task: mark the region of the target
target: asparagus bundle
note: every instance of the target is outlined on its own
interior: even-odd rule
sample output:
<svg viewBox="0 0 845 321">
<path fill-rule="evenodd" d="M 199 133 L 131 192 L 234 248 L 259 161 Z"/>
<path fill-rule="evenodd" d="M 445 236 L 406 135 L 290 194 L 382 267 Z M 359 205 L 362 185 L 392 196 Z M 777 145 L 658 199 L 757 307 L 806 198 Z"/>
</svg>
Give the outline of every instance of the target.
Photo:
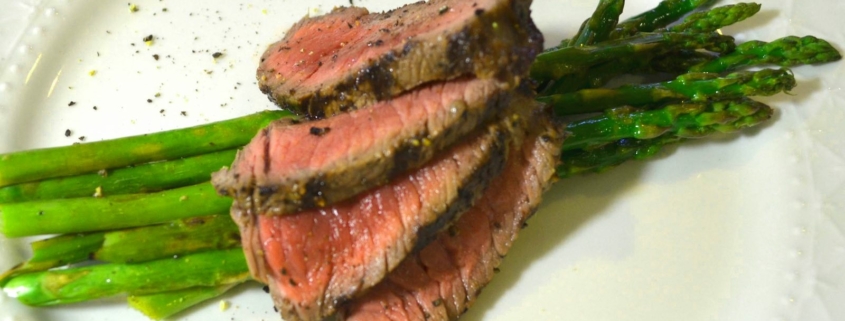
<svg viewBox="0 0 845 321">
<path fill-rule="evenodd" d="M 82 301 L 127 292 L 130 305 L 154 319 L 166 318 L 204 300 L 218 296 L 249 277 L 237 238 L 237 228 L 226 215 L 230 202 L 216 196 L 207 182 L 210 172 L 231 163 L 236 150 L 272 119 L 294 116 L 285 112 L 267 112 L 216 124 L 97 143 L 0 155 L 0 229 L 8 236 L 63 234 L 32 244 L 34 255 L 29 261 L 0 275 L 0 287 L 24 303 L 38 306 Z M 557 117 L 601 111 L 600 115 L 569 123 L 570 138 L 564 143 L 558 177 L 605 170 L 632 159 L 644 159 L 657 153 L 662 146 L 717 133 L 732 132 L 761 123 L 770 117 L 773 109 L 746 96 L 775 94 L 795 87 L 795 79 L 788 70 L 737 71 L 745 67 L 767 65 L 791 66 L 840 60 L 840 54 L 825 41 L 812 37 L 788 37 L 769 43 L 754 41 L 736 45 L 733 39 L 714 31 L 747 18 L 761 9 L 758 4 L 737 4 L 692 14 L 675 26 L 667 27 L 690 12 L 712 4 L 714 0 L 665 0 L 652 10 L 619 23 L 624 0 L 601 0 L 593 16 L 586 20 L 577 35 L 540 55 L 531 69 L 541 101 L 551 105 Z M 601 89 L 610 79 L 623 74 L 646 74 L 656 72 L 672 73 L 674 80 Z M 71 160 L 49 167 L 35 161 L 48 157 Z M 76 268 L 72 265 L 92 258 L 107 263 Z M 69 264 L 71 269 L 51 270 Z"/>
</svg>

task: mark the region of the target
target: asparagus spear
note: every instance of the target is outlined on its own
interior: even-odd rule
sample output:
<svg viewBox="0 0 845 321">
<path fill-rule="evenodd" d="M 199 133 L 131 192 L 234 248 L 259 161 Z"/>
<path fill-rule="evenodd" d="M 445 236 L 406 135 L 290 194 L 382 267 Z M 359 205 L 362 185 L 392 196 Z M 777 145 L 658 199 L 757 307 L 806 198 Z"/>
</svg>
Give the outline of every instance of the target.
<svg viewBox="0 0 845 321">
<path fill-rule="evenodd" d="M 33 306 L 42 306 L 85 301 L 124 293 L 135 294 L 147 294 L 178 290 L 201 286 L 213 286 L 240 282 L 248 277 L 248 268 L 241 248 L 227 250 L 203 252 L 184 256 L 147 262 L 140 264 L 104 264 L 82 267 L 25 274 L 13 278 L 5 285 L 4 290 L 8 296 L 16 298 L 22 303 Z"/>
<path fill-rule="evenodd" d="M 675 136 L 667 135 L 652 139 L 643 140 L 627 138 L 612 142 L 599 147 L 587 150 L 582 149 L 578 149 L 566 151 L 561 154 L 561 162 L 556 169 L 557 176 L 561 178 L 566 178 L 591 172 L 600 173 L 632 159 L 639 160 L 645 159 L 656 155 L 664 146 L 681 142 L 685 139 Z"/>
<path fill-rule="evenodd" d="M 152 294 L 140 295 L 130 295 L 127 300 L 130 306 L 141 312 L 148 317 L 154 320 L 161 320 L 170 317 L 195 305 L 216 297 L 221 295 L 240 283 L 232 283 L 216 286 L 208 286 L 196 287 L 173 291 Z"/>
<path fill-rule="evenodd" d="M 28 261 L 0 274 L 0 286 L 3 286 L 10 278 L 21 274 L 47 270 L 53 268 L 88 260 L 91 254 L 101 247 L 104 237 L 104 231 L 99 233 L 79 234 L 73 234 L 63 235 L 31 243 L 32 255 Z"/>
<path fill-rule="evenodd" d="M 572 47 L 561 48 L 544 52 L 537 56 L 531 67 L 531 78 L 540 81 L 554 80 L 566 75 L 600 63 L 647 54 L 651 55 L 684 49 L 704 49 L 716 52 L 731 52 L 735 46 L 733 37 L 710 33 L 698 34 L 676 33 L 666 33 L 641 34 L 630 38 L 604 42 L 594 46 Z"/>
<path fill-rule="evenodd" d="M 7 203 L 50 199 L 84 197 L 93 195 L 96 188 L 100 188 L 103 194 L 112 195 L 146 193 L 201 183 L 209 180 L 211 173 L 231 163 L 237 152 L 235 148 L 176 160 L 150 163 L 77 176 L 63 177 L 33 182 L 24 183 L 0 188 L 0 203 Z"/>
<path fill-rule="evenodd" d="M 735 71 L 741 68 L 768 65 L 779 65 L 785 67 L 832 62 L 842 59 L 841 53 L 825 40 L 810 36 L 802 37 L 789 36 L 769 43 L 758 41 L 751 41 L 739 45 L 735 51 L 721 57 L 696 51 L 681 51 L 662 54 L 650 59 L 646 57 L 636 57 L 612 61 L 594 66 L 581 72 L 569 74 L 548 84 L 541 92 L 541 97 L 559 93 L 567 93 L 586 88 L 597 88 L 606 84 L 610 79 L 626 73 L 649 73 L 662 72 L 666 73 L 703 72 L 724 72 Z"/>
<path fill-rule="evenodd" d="M 220 214 L 211 216 L 182 219 L 161 225 L 111 232 L 105 234 L 102 247 L 92 254 L 92 258 L 96 260 L 117 263 L 135 263 L 209 250 L 236 248 L 241 245 L 238 227 L 227 214 Z"/>
<path fill-rule="evenodd" d="M 591 45 L 606 40 L 614 29 L 624 8 L 624 0 L 600 0 L 597 8 L 592 17 L 585 22 L 579 31 L 577 36 L 568 42 L 568 46 L 577 46 Z"/>
<path fill-rule="evenodd" d="M 628 37 L 640 32 L 651 32 L 664 27 L 676 21 L 688 13 L 702 7 L 710 6 L 716 0 L 664 0 L 655 8 L 630 18 L 618 24 L 616 30 L 610 34 L 610 39 L 618 39 Z"/>
<path fill-rule="evenodd" d="M 734 52 L 710 61 L 702 62 L 689 69 L 694 72 L 722 72 L 737 69 L 743 67 L 770 64 L 786 67 L 808 64 L 825 63 L 839 60 L 843 57 L 831 44 L 824 40 L 811 36 L 800 37 L 788 36 L 769 43 L 758 41 L 749 41 L 738 46 Z"/>
<path fill-rule="evenodd" d="M 754 15 L 759 12 L 761 5 L 756 3 L 737 3 L 739 4 L 728 5 L 715 8 L 706 11 L 694 13 L 685 18 L 683 22 L 667 29 L 672 32 L 713 32 L 719 29 L 736 23 L 744 20 Z"/>
<path fill-rule="evenodd" d="M 160 160 L 174 159 L 244 146 L 259 129 L 276 119 L 293 115 L 286 111 L 265 111 L 248 116 L 189 128 L 167 131 L 151 134 L 62 147 L 26 151 L 0 155 L 0 187 L 50 178 L 96 172 L 103 169 L 111 169 Z"/>
<path fill-rule="evenodd" d="M 688 102 L 667 105 L 654 110 L 639 110 L 629 107 L 622 107 L 605 111 L 603 115 L 574 122 L 567 125 L 567 130 L 570 134 L 561 148 L 565 151 L 576 149 L 584 149 L 625 138 L 633 138 L 643 140 L 654 138 L 664 135 L 673 135 L 681 137 L 698 136 L 717 131 L 721 132 L 734 131 L 747 127 L 751 124 L 755 125 L 771 117 L 773 110 L 765 104 L 748 99 L 740 99 L 729 101 L 697 102 Z"/>
<path fill-rule="evenodd" d="M 62 234 L 106 230 L 142 226 L 161 223 L 177 219 L 209 215 L 228 212 L 232 200 L 217 195 L 211 184 L 205 183 L 155 193 L 118 195 L 99 198 L 79 198 L 0 204 L 0 229 L 7 237 L 15 237 L 45 234 Z"/>
<path fill-rule="evenodd" d="M 699 101 L 733 99 L 745 96 L 764 95 L 771 95 L 794 88 L 796 83 L 791 71 L 784 69 L 775 70 L 768 69 L 755 72 L 738 72 L 720 78 L 714 74 L 698 73 L 685 74 L 671 81 L 654 84 L 625 86 L 614 89 L 586 89 L 571 93 L 539 97 L 537 100 L 551 104 L 555 112 L 558 116 L 602 111 L 606 109 L 625 105 L 638 106 L 688 100 Z"/>
<path fill-rule="evenodd" d="M 601 172 L 632 159 L 640 160 L 648 158 L 659 152 L 663 146 L 682 142 L 691 138 L 701 138 L 714 133 L 728 133 L 735 132 L 758 125 L 771 118 L 773 111 L 769 106 L 749 99 L 743 99 L 742 101 L 715 103 L 705 108 L 710 112 L 703 112 L 691 117 L 687 110 L 699 110 L 703 107 L 696 103 L 686 103 L 687 107 L 679 106 L 668 106 L 656 111 L 656 114 L 661 114 L 678 119 L 686 118 L 685 121 L 676 121 L 675 127 L 671 132 L 647 139 L 638 139 L 636 130 L 626 135 L 608 135 L 610 139 L 622 138 L 614 141 L 587 145 L 583 141 L 565 142 L 561 156 L 561 163 L 557 168 L 556 172 L 559 177 L 564 178 L 588 172 Z M 573 132 L 572 138 L 593 130 L 588 126 L 579 129 L 590 121 L 570 124 L 567 129 Z M 623 117 L 621 122 L 636 121 L 643 119 L 636 112 L 626 114 L 632 118 Z M 607 122 L 605 115 L 591 118 L 598 122 Z M 686 121 L 686 126 L 678 126 Z M 616 112 L 625 114 L 624 110 Z M 666 122 L 659 119 L 655 122 Z M 578 146 L 584 148 L 572 148 Z"/>
<path fill-rule="evenodd" d="M 227 215 L 215 215 L 211 216 L 191 218 L 178 220 L 164 224 L 117 231 L 73 234 L 62 235 L 31 243 L 33 255 L 28 261 L 0 275 L 0 285 L 4 284 L 11 277 L 22 274 L 36 272 L 93 259 L 100 261 L 115 263 L 135 263 L 170 257 L 208 250 L 234 248 L 240 245 L 238 228 Z"/>
</svg>

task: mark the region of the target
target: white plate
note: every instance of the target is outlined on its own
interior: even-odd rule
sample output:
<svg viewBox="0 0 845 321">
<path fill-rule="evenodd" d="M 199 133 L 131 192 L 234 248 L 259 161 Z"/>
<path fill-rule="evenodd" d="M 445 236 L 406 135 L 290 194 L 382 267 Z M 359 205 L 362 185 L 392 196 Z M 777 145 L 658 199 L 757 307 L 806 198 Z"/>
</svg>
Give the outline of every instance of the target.
<svg viewBox="0 0 845 321">
<path fill-rule="evenodd" d="M 765 100 L 780 109 L 774 123 L 746 134 L 684 145 L 658 160 L 628 164 L 610 172 L 561 181 L 547 196 L 547 201 L 525 229 L 496 277 L 464 320 L 845 320 L 845 272 L 845 129 L 845 94 L 842 90 L 843 63 L 794 69 L 801 85 L 790 94 Z M 138 1 L 139 12 L 130 13 L 126 1 L 6 0 L 0 2 L 0 152 L 72 144 L 81 136 L 90 141 L 200 124 L 274 108 L 255 88 L 254 69 L 265 46 L 281 37 L 291 24 L 306 14 L 321 14 L 348 1 Z M 760 15 L 726 32 L 740 39 L 772 40 L 790 34 L 823 36 L 840 46 L 845 44 L 841 23 L 845 2 L 834 0 L 767 0 Z M 142 315 L 129 309 L 120 298 L 62 307 L 31 310 L 0 294 L 0 320 L 145 320 Z M 234 306 L 221 313 L 215 300 L 181 317 L 186 320 L 277 320 L 269 297 L 253 284 L 225 296 Z M 594 8 L 596 0 L 535 0 L 534 16 L 550 44 L 572 34 Z M 6 269 L 25 257 L 27 250 L 24 241 L 0 239 L 0 269 Z M 400 5 L 397 1 L 358 0 L 354 3 L 379 11 Z M 627 14 L 640 12 L 656 4 L 658 0 L 628 0 Z M 155 44 L 147 47 L 141 39 L 152 33 Z M 215 62 L 211 55 L 217 51 L 225 54 Z"/>
</svg>

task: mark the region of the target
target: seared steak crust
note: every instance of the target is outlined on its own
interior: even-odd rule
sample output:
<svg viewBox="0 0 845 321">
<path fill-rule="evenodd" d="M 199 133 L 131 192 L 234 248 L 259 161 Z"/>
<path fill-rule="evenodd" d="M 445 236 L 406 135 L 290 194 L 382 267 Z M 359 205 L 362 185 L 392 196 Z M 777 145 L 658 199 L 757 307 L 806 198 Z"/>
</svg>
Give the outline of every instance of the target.
<svg viewBox="0 0 845 321">
<path fill-rule="evenodd" d="M 289 120 L 280 120 L 263 129 L 238 156 L 231 168 L 214 174 L 212 182 L 221 194 L 232 196 L 241 207 L 255 207 L 261 213 L 272 215 L 290 214 L 307 209 L 334 204 L 372 188 L 386 184 L 392 177 L 420 167 L 445 149 L 497 115 L 511 103 L 513 93 L 496 80 L 460 79 L 448 82 L 432 84 L 387 101 L 377 103 L 372 107 L 341 114 L 331 118 L 305 123 L 292 124 Z"/>
<path fill-rule="evenodd" d="M 232 215 L 242 231 L 244 250 L 254 279 L 268 283 L 275 302 L 285 320 L 318 320 L 333 313 L 340 304 L 359 295 L 380 281 L 420 244 L 427 241 L 471 207 L 490 181 L 497 177 L 504 166 L 514 126 L 522 124 L 518 117 L 503 117 L 502 120 L 480 129 L 464 142 L 449 149 L 421 168 L 409 174 L 398 177 L 386 185 L 366 192 L 352 199 L 325 208 L 282 216 L 263 215 L 258 208 L 233 204 Z"/>
<path fill-rule="evenodd" d="M 548 126 L 543 130 L 532 133 L 523 146 L 513 146 L 504 172 L 492 182 L 482 198 L 449 229 L 438 234 L 438 238 L 414 255 L 408 257 L 384 280 L 363 296 L 347 303 L 339 309 L 342 320 L 387 320 L 398 321 L 417 320 L 422 321 L 455 320 L 472 305 L 484 286 L 489 283 L 525 221 L 534 211 L 540 202 L 541 195 L 553 179 L 561 138 L 555 126 Z"/>
<path fill-rule="evenodd" d="M 270 46 L 262 57 L 257 74 L 260 89 L 279 105 L 311 118 L 323 118 L 390 98 L 428 82 L 447 80 L 469 75 L 481 78 L 497 78 L 507 83 L 518 84 L 525 75 L 533 59 L 542 49 L 542 35 L 530 19 L 529 10 L 530 0 L 432 0 L 411 4 L 388 12 L 372 14 L 362 7 L 338 8 L 323 16 L 304 19 L 293 26 L 282 40 Z"/>
</svg>

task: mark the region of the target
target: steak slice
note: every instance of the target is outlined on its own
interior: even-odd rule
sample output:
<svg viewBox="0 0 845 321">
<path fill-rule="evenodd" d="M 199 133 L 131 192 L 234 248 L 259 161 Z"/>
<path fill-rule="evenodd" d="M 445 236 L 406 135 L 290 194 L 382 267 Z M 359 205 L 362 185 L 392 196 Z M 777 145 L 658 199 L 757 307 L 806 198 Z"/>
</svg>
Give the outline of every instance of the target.
<svg viewBox="0 0 845 321">
<path fill-rule="evenodd" d="M 233 196 L 240 207 L 254 207 L 262 214 L 279 215 L 333 204 L 388 182 L 392 177 L 423 165 L 440 152 L 499 114 L 511 103 L 513 92 L 504 89 L 498 81 L 464 78 L 444 83 L 435 83 L 387 101 L 377 103 L 372 107 L 341 114 L 331 118 L 306 123 L 292 124 L 287 120 L 274 122 L 258 134 L 241 152 L 231 168 L 214 174 L 212 182 L 221 194 Z"/>
<path fill-rule="evenodd" d="M 405 259 L 387 278 L 364 295 L 347 303 L 339 309 L 341 319 L 351 321 L 368 320 L 455 320 L 472 305 L 484 286 L 490 282 L 498 266 L 512 244 L 524 222 L 534 211 L 540 202 L 541 194 L 550 184 L 553 178 L 561 141 L 560 136 L 551 126 L 544 131 L 529 135 L 524 145 L 511 148 L 511 153 L 502 175 L 495 179 L 479 201 L 448 230 L 440 233 L 435 240 L 418 253 Z"/>
<path fill-rule="evenodd" d="M 428 82 L 448 80 L 468 75 L 484 78 L 497 78 L 511 84 L 519 83 L 520 78 L 525 76 L 534 58 L 542 49 L 542 35 L 531 20 L 529 8 L 531 0 L 432 0 L 428 2 L 418 2 L 388 12 L 371 14 L 365 8 L 349 7 L 335 8 L 331 13 L 313 18 L 305 18 L 293 26 L 282 40 L 271 45 L 263 55 L 257 73 L 260 89 L 280 106 L 311 118 L 323 118 L 389 98 Z"/>
<path fill-rule="evenodd" d="M 367 192 L 347 201 L 328 207 L 285 216 L 262 215 L 252 209 L 233 206 L 232 215 L 240 227 L 244 249 L 251 272 L 255 279 L 269 284 L 275 303 L 285 320 L 318 320 L 335 312 L 338 305 L 375 285 L 417 247 L 429 240 L 441 229 L 470 207 L 490 181 L 500 173 L 507 155 L 510 122 L 501 121 L 480 129 L 463 143 L 453 147 L 413 173 L 398 177 L 389 184 Z"/>
</svg>

